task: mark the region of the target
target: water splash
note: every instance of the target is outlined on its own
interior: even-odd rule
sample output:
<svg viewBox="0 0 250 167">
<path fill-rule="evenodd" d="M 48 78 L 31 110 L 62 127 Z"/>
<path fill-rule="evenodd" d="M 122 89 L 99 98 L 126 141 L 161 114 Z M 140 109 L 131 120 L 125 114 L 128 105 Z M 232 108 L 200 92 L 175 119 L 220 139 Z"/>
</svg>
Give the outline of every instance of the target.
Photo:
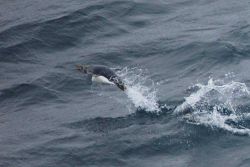
<svg viewBox="0 0 250 167">
<path fill-rule="evenodd" d="M 226 83 L 222 80 L 218 80 L 214 81 L 211 77 L 206 85 L 201 84 L 197 84 L 191 88 L 194 92 L 190 94 L 190 96 L 186 97 L 184 102 L 174 110 L 175 113 L 181 113 L 190 112 L 183 117 L 190 123 L 196 124 L 200 124 L 211 127 L 215 127 L 223 129 L 229 131 L 233 133 L 242 134 L 246 134 L 250 135 L 250 129 L 242 125 L 249 115 L 248 110 L 244 110 L 244 106 L 247 106 L 247 103 L 249 103 L 250 93 L 245 83 L 238 82 L 232 81 Z"/>
<path fill-rule="evenodd" d="M 126 67 L 117 72 L 117 73 L 123 80 L 127 86 L 127 90 L 125 92 L 134 105 L 137 109 L 142 109 L 149 112 L 159 112 L 160 110 L 157 97 L 157 91 L 155 87 L 154 82 L 146 75 L 144 70 L 137 68 L 128 68 Z"/>
</svg>

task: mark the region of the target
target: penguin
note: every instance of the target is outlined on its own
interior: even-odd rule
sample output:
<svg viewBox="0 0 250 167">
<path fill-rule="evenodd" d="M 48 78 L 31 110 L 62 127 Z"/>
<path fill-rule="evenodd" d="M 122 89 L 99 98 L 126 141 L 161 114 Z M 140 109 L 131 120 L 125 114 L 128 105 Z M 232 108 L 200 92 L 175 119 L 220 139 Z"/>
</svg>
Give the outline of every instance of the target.
<svg viewBox="0 0 250 167">
<path fill-rule="evenodd" d="M 107 67 L 102 65 L 76 65 L 76 69 L 81 72 L 85 74 L 90 74 L 92 82 L 103 83 L 113 85 L 115 85 L 123 91 L 127 90 L 125 85 L 121 79 L 121 78 L 116 75 L 114 71 Z"/>
</svg>

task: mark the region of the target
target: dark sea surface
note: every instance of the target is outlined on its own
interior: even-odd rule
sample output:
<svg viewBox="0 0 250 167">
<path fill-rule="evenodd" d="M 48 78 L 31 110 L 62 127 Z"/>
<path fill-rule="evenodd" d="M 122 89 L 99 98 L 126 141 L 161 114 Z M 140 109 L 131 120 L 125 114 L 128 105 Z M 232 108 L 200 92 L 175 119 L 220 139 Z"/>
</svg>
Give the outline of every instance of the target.
<svg viewBox="0 0 250 167">
<path fill-rule="evenodd" d="M 246 0 L 150 0 L 121 1 L 109 0 L 0 0 L 0 167 L 171 167 L 250 167 L 250 9 L 250 1 Z M 88 77 L 75 70 L 75 64 L 94 64 L 105 65 L 115 70 L 129 89 L 122 93 L 116 86 L 91 83 Z"/>
</svg>

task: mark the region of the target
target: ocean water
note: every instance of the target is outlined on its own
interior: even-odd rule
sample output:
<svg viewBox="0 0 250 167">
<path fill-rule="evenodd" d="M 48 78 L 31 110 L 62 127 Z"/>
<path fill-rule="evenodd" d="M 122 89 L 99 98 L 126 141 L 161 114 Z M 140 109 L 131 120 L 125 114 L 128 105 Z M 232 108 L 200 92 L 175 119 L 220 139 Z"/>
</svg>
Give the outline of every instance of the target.
<svg viewBox="0 0 250 167">
<path fill-rule="evenodd" d="M 250 167 L 250 75 L 250 3 L 246 0 L 174 0 L 125 0 L 121 1 L 107 0 L 2 0 L 0 4 L 0 167 L 7 167 L 201 167 Z M 123 92 L 114 86 L 91 83 L 88 77 L 75 70 L 75 64 L 102 64 L 114 69 L 127 85 L 127 91 Z"/>
</svg>

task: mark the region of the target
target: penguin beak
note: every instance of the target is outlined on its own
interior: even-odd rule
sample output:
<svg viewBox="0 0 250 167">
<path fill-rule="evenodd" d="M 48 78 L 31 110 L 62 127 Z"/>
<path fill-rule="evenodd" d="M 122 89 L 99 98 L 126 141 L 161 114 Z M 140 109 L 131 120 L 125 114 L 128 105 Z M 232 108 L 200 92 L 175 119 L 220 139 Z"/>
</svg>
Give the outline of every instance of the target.
<svg viewBox="0 0 250 167">
<path fill-rule="evenodd" d="M 82 71 L 83 70 L 83 66 L 81 65 L 76 65 L 76 69 L 79 71 Z"/>
<path fill-rule="evenodd" d="M 76 69 L 81 72 L 86 73 L 87 73 L 87 71 L 88 65 L 76 65 Z"/>
</svg>

